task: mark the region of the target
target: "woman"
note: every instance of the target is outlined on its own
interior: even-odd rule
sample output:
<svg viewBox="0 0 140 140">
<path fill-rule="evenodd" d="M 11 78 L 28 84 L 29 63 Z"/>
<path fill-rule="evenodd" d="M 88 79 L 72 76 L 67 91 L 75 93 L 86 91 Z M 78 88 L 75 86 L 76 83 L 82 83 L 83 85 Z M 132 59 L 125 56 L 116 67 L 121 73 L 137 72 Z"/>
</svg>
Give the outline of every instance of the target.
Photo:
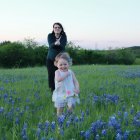
<svg viewBox="0 0 140 140">
<path fill-rule="evenodd" d="M 64 31 L 63 26 L 59 23 L 54 23 L 53 25 L 53 29 L 52 33 L 49 33 L 48 36 L 48 40 L 49 48 L 47 58 L 47 63 L 48 77 L 48 81 L 49 87 L 51 90 L 52 92 L 55 88 L 54 80 L 55 72 L 58 69 L 56 68 L 58 67 L 54 66 L 54 62 L 56 55 L 60 53 L 61 52 L 65 51 L 65 47 L 67 43 L 67 37 Z"/>
</svg>

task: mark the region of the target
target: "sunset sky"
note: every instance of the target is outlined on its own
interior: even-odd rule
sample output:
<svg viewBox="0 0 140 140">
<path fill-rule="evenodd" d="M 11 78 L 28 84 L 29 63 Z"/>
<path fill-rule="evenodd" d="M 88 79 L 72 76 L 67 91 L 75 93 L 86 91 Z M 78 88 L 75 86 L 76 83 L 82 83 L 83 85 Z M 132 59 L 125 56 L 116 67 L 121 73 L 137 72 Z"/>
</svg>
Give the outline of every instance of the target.
<svg viewBox="0 0 140 140">
<path fill-rule="evenodd" d="M 114 48 L 121 47 L 126 47 L 138 45 L 140 46 L 140 0 L 68 0 L 8 0 L 0 0 L 0 42 L 7 40 L 14 41 L 22 41 L 26 38 L 33 38 L 40 43 L 47 44 L 47 37 L 48 33 L 52 32 L 52 26 L 54 22 L 59 22 L 63 25 L 69 41 L 71 41 L 78 45 L 85 48 L 100 49 L 106 49 L 110 47 Z"/>
</svg>

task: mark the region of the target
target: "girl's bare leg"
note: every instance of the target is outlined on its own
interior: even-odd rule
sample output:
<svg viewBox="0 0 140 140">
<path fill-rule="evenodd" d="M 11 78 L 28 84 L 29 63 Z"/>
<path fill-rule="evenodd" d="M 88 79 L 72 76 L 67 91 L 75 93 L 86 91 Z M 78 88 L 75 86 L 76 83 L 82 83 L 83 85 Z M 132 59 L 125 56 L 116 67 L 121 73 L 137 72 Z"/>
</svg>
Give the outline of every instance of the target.
<svg viewBox="0 0 140 140">
<path fill-rule="evenodd" d="M 64 108 L 57 108 L 57 116 L 58 116 L 62 115 L 63 111 Z"/>
<path fill-rule="evenodd" d="M 74 107 L 72 106 L 68 106 L 68 111 L 70 115 L 73 111 Z"/>
</svg>

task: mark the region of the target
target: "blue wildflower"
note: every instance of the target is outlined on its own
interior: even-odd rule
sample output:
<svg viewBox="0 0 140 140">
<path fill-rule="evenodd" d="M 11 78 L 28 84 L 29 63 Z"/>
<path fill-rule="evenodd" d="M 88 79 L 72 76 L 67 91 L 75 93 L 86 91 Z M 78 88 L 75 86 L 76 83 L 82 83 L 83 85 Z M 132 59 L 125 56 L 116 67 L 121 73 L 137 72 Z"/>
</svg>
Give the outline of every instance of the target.
<svg viewBox="0 0 140 140">
<path fill-rule="evenodd" d="M 128 140 L 129 134 L 130 132 L 126 130 L 127 131 L 125 131 L 123 136 L 124 140 Z"/>
<path fill-rule="evenodd" d="M 95 140 L 99 140 L 100 138 L 101 137 L 97 134 L 96 133 Z"/>
<path fill-rule="evenodd" d="M 53 121 L 51 124 L 51 128 L 54 132 L 56 125 L 54 121 Z"/>
<path fill-rule="evenodd" d="M 107 132 L 104 128 L 101 133 L 103 133 L 101 134 L 105 136 L 107 133 Z"/>
<path fill-rule="evenodd" d="M 50 123 L 48 120 L 45 122 L 45 130 L 46 134 L 48 134 Z"/>
<path fill-rule="evenodd" d="M 4 101 L 5 100 L 8 98 L 8 94 L 6 92 L 3 97 L 4 97 Z"/>
<path fill-rule="evenodd" d="M 4 87 L 0 87 L 0 91 L 3 91 L 4 89 Z"/>
<path fill-rule="evenodd" d="M 23 128 L 21 132 L 22 138 L 24 135 L 25 137 L 27 133 L 26 132 L 26 128 Z"/>
<path fill-rule="evenodd" d="M 139 112 L 134 116 L 133 120 L 133 124 L 138 127 L 140 127 L 140 112 Z"/>
<path fill-rule="evenodd" d="M 81 136 L 84 136 L 85 134 L 84 130 L 83 132 L 82 130 L 80 133 Z"/>
<path fill-rule="evenodd" d="M 47 120 L 45 123 L 45 128 L 48 128 L 50 124 L 51 123 Z"/>
<path fill-rule="evenodd" d="M 43 125 L 40 121 L 38 124 L 38 129 L 39 127 L 42 131 L 44 129 L 43 126 Z"/>
<path fill-rule="evenodd" d="M 55 140 L 55 139 L 51 137 L 52 138 L 47 139 L 50 140 Z"/>
<path fill-rule="evenodd" d="M 2 107 L 0 107 L 0 113 L 3 113 L 4 112 L 4 108 Z"/>
<path fill-rule="evenodd" d="M 122 136 L 119 132 L 116 136 L 116 140 L 122 140 Z"/>
<path fill-rule="evenodd" d="M 71 122 L 68 120 L 66 123 L 66 127 L 69 127 Z"/>
<path fill-rule="evenodd" d="M 28 127 L 27 123 L 24 123 L 24 124 L 23 128 L 27 129 L 27 125 Z"/>
<path fill-rule="evenodd" d="M 38 138 L 40 137 L 41 133 L 41 129 L 39 128 L 37 128 L 36 135 Z"/>
<path fill-rule="evenodd" d="M 15 123 L 18 125 L 20 122 L 18 117 L 16 117 Z"/>
<path fill-rule="evenodd" d="M 66 116 L 62 115 L 58 117 L 58 123 L 61 128 L 64 122 L 65 118 L 65 117 Z"/>
<path fill-rule="evenodd" d="M 84 134 L 85 139 L 88 140 L 90 137 L 90 133 L 91 135 L 90 130 L 87 130 Z"/>
<path fill-rule="evenodd" d="M 111 116 L 113 117 L 110 117 L 108 124 L 108 126 L 114 127 L 115 129 L 119 129 L 120 128 L 120 124 L 117 120 L 115 116 Z"/>
<path fill-rule="evenodd" d="M 130 114 L 133 115 L 134 114 L 134 110 L 133 106 L 130 110 Z"/>
<path fill-rule="evenodd" d="M 61 127 L 59 131 L 60 133 L 60 135 L 64 136 L 64 131 Z"/>
<path fill-rule="evenodd" d="M 79 119 L 77 115 L 74 119 L 74 122 L 78 123 Z"/>
<path fill-rule="evenodd" d="M 89 113 L 89 109 L 86 109 L 86 114 L 88 117 Z"/>
<path fill-rule="evenodd" d="M 124 119 L 125 121 L 128 117 L 128 112 L 124 112 Z"/>
<path fill-rule="evenodd" d="M 27 135 L 23 135 L 22 138 L 24 140 L 28 140 L 28 139 Z"/>
</svg>

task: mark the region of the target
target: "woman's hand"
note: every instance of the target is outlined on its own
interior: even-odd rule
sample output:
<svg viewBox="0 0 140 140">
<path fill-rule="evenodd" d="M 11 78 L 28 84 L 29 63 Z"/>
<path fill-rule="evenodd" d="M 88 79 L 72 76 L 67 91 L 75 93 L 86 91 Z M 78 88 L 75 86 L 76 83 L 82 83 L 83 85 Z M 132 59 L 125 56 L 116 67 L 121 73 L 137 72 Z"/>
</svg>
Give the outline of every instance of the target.
<svg viewBox="0 0 140 140">
<path fill-rule="evenodd" d="M 55 45 L 60 45 L 60 40 L 61 36 L 60 38 L 56 40 Z"/>
<path fill-rule="evenodd" d="M 58 39 L 55 43 L 55 45 L 60 45 L 60 41 Z"/>
</svg>

